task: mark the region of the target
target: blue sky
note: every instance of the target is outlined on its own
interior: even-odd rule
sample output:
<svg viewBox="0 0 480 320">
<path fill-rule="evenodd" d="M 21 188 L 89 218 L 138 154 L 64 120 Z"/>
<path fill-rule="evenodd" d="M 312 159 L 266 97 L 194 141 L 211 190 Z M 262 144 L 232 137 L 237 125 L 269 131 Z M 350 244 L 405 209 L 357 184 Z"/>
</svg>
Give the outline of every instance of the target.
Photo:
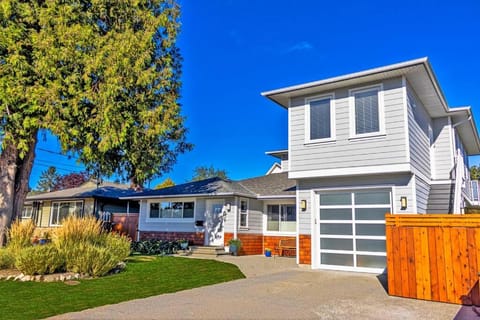
<svg viewBox="0 0 480 320">
<path fill-rule="evenodd" d="M 195 167 L 202 165 L 225 169 L 230 177 L 235 180 L 264 174 L 276 160 L 266 155 L 265 151 L 287 149 L 287 111 L 261 96 L 260 92 L 428 56 L 450 106 L 472 105 L 478 128 L 480 119 L 480 1 L 403 1 L 399 2 L 373 1 L 241 0 L 180 0 L 182 8 L 182 30 L 178 43 L 184 59 L 183 66 L 182 112 L 187 118 L 188 140 L 196 145 L 193 151 L 180 156 L 174 170 L 151 182 L 151 188 L 169 176 L 178 184 L 191 179 Z M 46 141 L 40 141 L 30 183 L 34 188 L 41 172 L 51 165 L 56 165 L 61 173 L 81 170 L 74 160 L 45 150 L 60 151 L 53 137 L 47 137 Z M 470 157 L 471 165 L 480 163 L 480 157 Z"/>
</svg>

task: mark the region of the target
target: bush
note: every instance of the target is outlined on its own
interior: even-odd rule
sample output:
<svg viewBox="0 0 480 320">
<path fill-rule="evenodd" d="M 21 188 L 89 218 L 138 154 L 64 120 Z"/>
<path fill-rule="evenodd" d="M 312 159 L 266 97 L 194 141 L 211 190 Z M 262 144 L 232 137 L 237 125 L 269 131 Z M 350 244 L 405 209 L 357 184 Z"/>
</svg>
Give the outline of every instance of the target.
<svg viewBox="0 0 480 320">
<path fill-rule="evenodd" d="M 169 241 L 161 240 L 151 239 L 147 240 L 132 242 L 132 252 L 141 254 L 146 255 L 161 255 L 174 254 L 180 249 L 180 245 L 178 241 Z"/>
<path fill-rule="evenodd" d="M 101 276 L 106 274 L 115 267 L 121 260 L 118 259 L 114 253 L 110 252 L 108 248 L 86 243 L 79 243 L 64 249 L 66 260 L 66 271 L 90 275 L 93 276 Z"/>
<path fill-rule="evenodd" d="M 131 253 L 131 241 L 126 237 L 118 234 L 112 233 L 107 233 L 105 239 L 105 248 L 114 255 L 115 259 L 119 262 L 124 261 Z"/>
<path fill-rule="evenodd" d="M 15 255 L 22 249 L 26 247 L 32 246 L 31 240 L 33 236 L 35 228 L 35 224 L 32 220 L 24 221 L 24 222 L 17 220 L 11 226 L 8 233 L 8 240 L 7 244 L 9 249 Z"/>
<path fill-rule="evenodd" d="M 68 247 L 80 243 L 97 243 L 102 241 L 102 229 L 101 222 L 92 216 L 81 218 L 72 215 L 65 218 L 62 222 L 62 226 L 56 230 L 54 240 L 55 244 L 60 248 Z"/>
<path fill-rule="evenodd" d="M 15 259 L 13 254 L 10 250 L 6 249 L 0 249 L 0 269 L 9 269 L 14 267 L 15 263 Z"/>
<path fill-rule="evenodd" d="M 15 261 L 15 267 L 27 275 L 40 275 L 53 273 L 63 268 L 64 262 L 63 256 L 54 245 L 47 245 L 27 247 L 20 250 L 17 255 Z"/>
</svg>

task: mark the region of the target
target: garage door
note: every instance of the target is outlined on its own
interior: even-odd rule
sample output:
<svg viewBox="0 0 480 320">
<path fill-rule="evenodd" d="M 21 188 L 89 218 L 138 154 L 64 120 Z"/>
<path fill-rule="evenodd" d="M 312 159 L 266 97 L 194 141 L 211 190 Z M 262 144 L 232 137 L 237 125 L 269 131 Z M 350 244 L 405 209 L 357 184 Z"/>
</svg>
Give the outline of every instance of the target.
<svg viewBox="0 0 480 320">
<path fill-rule="evenodd" d="M 391 212 L 391 190 L 357 190 L 349 192 L 327 192 L 319 194 L 319 222 L 318 226 L 319 242 L 319 267 L 332 269 L 373 272 L 382 272 L 386 265 L 385 212 Z"/>
</svg>

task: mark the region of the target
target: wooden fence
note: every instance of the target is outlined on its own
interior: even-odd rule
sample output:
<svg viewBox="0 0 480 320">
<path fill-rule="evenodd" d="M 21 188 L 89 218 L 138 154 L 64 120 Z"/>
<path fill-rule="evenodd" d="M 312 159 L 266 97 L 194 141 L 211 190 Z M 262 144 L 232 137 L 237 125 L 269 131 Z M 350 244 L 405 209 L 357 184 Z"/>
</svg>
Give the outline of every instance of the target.
<svg viewBox="0 0 480 320">
<path fill-rule="evenodd" d="M 480 214 L 462 215 L 434 214 L 421 215 L 415 214 L 386 214 L 386 236 L 388 283 L 388 291 L 390 295 L 412 298 L 461 304 L 480 304 L 478 281 L 480 268 Z"/>
</svg>

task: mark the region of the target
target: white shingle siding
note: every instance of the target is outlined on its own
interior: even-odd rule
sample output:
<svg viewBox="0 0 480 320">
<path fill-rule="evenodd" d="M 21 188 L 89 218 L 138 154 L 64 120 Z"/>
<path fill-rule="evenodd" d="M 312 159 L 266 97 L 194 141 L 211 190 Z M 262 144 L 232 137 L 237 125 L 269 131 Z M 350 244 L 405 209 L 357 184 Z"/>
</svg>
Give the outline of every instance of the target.
<svg viewBox="0 0 480 320">
<path fill-rule="evenodd" d="M 334 111 L 336 132 L 335 133 L 336 138 L 335 142 L 305 144 L 305 96 L 297 97 L 291 100 L 289 125 L 290 129 L 289 146 L 290 166 L 291 172 L 300 171 L 346 168 L 367 166 L 401 164 L 405 163 L 406 155 L 405 127 L 404 126 L 402 82 L 402 78 L 396 78 L 383 81 L 384 97 L 385 123 L 386 135 L 368 139 L 350 139 L 350 108 L 348 90 L 356 87 L 343 88 L 335 91 Z"/>
</svg>

